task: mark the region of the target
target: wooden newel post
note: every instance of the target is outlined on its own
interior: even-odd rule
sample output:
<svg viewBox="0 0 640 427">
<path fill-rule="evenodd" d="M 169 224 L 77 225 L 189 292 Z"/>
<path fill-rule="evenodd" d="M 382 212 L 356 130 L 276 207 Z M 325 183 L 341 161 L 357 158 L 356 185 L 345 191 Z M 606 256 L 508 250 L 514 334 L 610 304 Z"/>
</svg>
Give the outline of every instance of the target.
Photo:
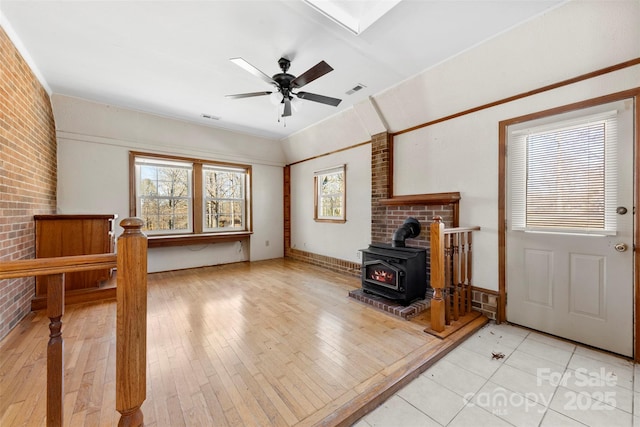
<svg viewBox="0 0 640 427">
<path fill-rule="evenodd" d="M 434 292 L 430 307 L 431 313 L 431 329 L 437 332 L 442 332 L 445 327 L 445 306 L 444 293 L 445 279 L 444 256 L 444 225 L 440 216 L 435 216 L 430 227 L 430 274 L 431 286 Z"/>
<path fill-rule="evenodd" d="M 64 313 L 64 303 L 65 295 L 64 274 L 49 275 L 47 290 L 47 315 L 50 320 L 49 328 L 50 332 L 47 348 L 47 427 L 61 427 L 63 423 L 64 376 L 64 361 L 63 357 L 64 345 L 62 335 L 62 317 Z"/>
<path fill-rule="evenodd" d="M 141 407 L 146 398 L 146 370 L 147 294 L 147 237 L 141 231 L 144 222 L 138 218 L 128 218 L 121 221 L 119 225 L 125 229 L 117 243 L 117 286 L 116 373 L 116 409 L 121 415 L 118 427 L 131 427 L 144 425 Z"/>
</svg>

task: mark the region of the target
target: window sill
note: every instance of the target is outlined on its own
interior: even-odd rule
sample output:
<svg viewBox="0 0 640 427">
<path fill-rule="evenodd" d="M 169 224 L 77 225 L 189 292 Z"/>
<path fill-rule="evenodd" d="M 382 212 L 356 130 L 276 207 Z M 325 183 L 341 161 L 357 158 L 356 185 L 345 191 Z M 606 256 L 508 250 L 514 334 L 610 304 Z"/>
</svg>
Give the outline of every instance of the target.
<svg viewBox="0 0 640 427">
<path fill-rule="evenodd" d="M 248 231 L 241 232 L 234 232 L 199 234 L 178 235 L 148 236 L 148 248 L 168 247 L 177 246 L 182 246 L 202 244 L 217 243 L 229 242 L 248 239 L 253 232 Z"/>
<path fill-rule="evenodd" d="M 344 219 L 324 219 L 314 218 L 315 223 L 316 222 L 331 223 L 346 223 L 346 220 Z"/>
</svg>

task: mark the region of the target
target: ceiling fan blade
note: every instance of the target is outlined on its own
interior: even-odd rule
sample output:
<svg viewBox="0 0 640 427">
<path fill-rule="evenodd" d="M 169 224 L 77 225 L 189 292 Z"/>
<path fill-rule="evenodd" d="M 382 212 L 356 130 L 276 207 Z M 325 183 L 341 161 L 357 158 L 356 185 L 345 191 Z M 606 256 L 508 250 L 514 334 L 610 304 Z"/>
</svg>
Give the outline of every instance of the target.
<svg viewBox="0 0 640 427">
<path fill-rule="evenodd" d="M 291 116 L 291 102 L 289 98 L 288 97 L 284 97 L 283 101 L 284 105 L 284 110 L 282 116 L 283 117 L 287 117 Z"/>
<path fill-rule="evenodd" d="M 311 93 L 307 92 L 299 92 L 295 95 L 299 98 L 308 100 L 334 106 L 340 105 L 341 99 L 334 98 L 326 96 Z"/>
<path fill-rule="evenodd" d="M 326 61 L 321 61 L 313 67 L 308 70 L 293 80 L 291 82 L 291 86 L 294 87 L 299 88 L 330 72 L 334 69 L 325 62 Z"/>
<path fill-rule="evenodd" d="M 272 78 L 261 71 L 246 61 L 242 58 L 238 57 L 239 58 L 231 58 L 230 61 L 252 74 L 257 77 L 270 84 L 277 84 Z"/>
<path fill-rule="evenodd" d="M 267 95 L 269 95 L 273 92 L 267 91 L 263 91 L 265 92 L 258 92 L 248 93 L 238 94 L 226 95 L 227 98 L 238 99 L 251 97 Z"/>
</svg>

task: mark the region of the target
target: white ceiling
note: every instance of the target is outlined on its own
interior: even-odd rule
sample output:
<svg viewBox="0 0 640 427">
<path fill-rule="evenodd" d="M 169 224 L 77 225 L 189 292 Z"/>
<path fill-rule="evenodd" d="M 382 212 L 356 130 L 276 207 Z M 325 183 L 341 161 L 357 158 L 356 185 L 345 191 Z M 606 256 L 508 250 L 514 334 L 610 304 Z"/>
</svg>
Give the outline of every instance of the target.
<svg viewBox="0 0 640 427">
<path fill-rule="evenodd" d="M 58 1 L 0 0 L 0 21 L 21 43 L 52 92 L 271 138 L 279 139 L 325 119 L 407 79 L 432 66 L 539 14 L 564 0 L 403 0 L 357 36 L 300 0 L 222 1 Z M 343 99 L 338 108 L 295 98 L 293 116 L 279 122 L 277 109 L 268 96 L 230 100 L 224 95 L 248 92 L 269 91 L 273 87 L 228 61 L 234 57 L 241 57 L 268 75 L 280 72 L 277 61 L 282 55 L 292 60 L 289 73 L 297 76 L 324 59 L 335 70 L 303 87 L 305 91 Z M 367 1 L 343 0 L 345 10 L 365 10 Z M 364 84 L 365 88 L 351 95 L 344 93 L 358 84 Z M 202 113 L 221 118 L 217 120 L 201 118 Z"/>
</svg>

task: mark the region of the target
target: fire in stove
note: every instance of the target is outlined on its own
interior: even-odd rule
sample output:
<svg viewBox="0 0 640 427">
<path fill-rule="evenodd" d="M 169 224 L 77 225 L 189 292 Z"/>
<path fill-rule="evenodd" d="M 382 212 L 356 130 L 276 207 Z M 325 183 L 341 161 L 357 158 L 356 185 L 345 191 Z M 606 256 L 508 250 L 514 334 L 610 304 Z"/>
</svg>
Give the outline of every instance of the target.
<svg viewBox="0 0 640 427">
<path fill-rule="evenodd" d="M 377 269 L 379 270 L 373 270 L 372 274 L 371 275 L 371 279 L 387 284 L 391 284 L 394 283 L 395 279 L 395 272 L 387 271 L 386 271 L 382 269 Z"/>
</svg>

